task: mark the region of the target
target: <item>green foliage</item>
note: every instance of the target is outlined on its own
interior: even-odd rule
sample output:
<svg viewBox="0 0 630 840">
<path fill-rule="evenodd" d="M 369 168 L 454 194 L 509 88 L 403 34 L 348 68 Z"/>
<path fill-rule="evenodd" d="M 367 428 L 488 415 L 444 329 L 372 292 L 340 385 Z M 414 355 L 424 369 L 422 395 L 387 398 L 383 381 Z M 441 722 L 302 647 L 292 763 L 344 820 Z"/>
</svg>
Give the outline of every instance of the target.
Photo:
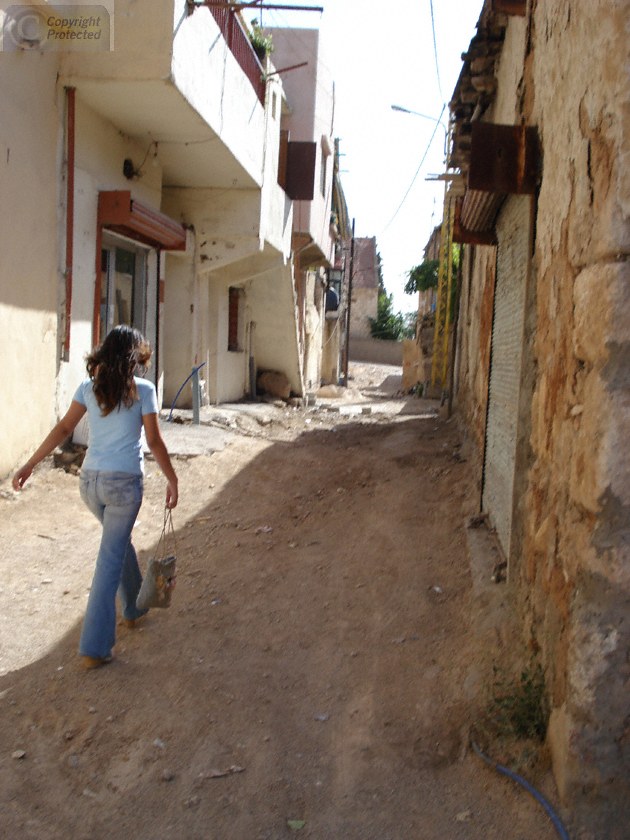
<svg viewBox="0 0 630 840">
<path fill-rule="evenodd" d="M 251 43 L 255 50 L 269 54 L 275 50 L 272 44 L 272 34 L 265 35 L 263 30 L 254 18 L 251 22 L 251 30 L 249 34 Z"/>
<path fill-rule="evenodd" d="M 404 319 L 403 338 L 414 338 L 415 336 L 417 324 L 417 312 L 411 312 L 404 315 Z"/>
<path fill-rule="evenodd" d="M 404 292 L 409 295 L 437 287 L 438 281 L 439 260 L 425 260 L 424 262 L 407 272 L 407 281 L 404 288 Z"/>
<path fill-rule="evenodd" d="M 439 265 L 439 260 L 425 260 L 420 265 L 416 266 L 407 272 L 407 281 L 404 288 L 405 293 L 410 295 L 419 292 L 426 291 L 432 288 L 437 288 L 438 283 Z M 459 272 L 460 250 L 459 245 L 453 243 L 452 250 L 452 260 L 454 285 Z"/>
<path fill-rule="evenodd" d="M 495 668 L 496 679 L 492 692 L 492 705 L 491 712 L 494 723 L 502 735 L 509 736 L 523 737 L 543 743 L 545 737 L 549 718 L 549 711 L 544 672 L 540 663 L 532 660 L 522 673 L 520 679 L 507 682 Z"/>
<path fill-rule="evenodd" d="M 372 318 L 368 318 L 370 325 L 370 333 L 373 338 L 384 340 L 400 340 L 403 336 L 405 328 L 405 319 L 402 313 L 393 313 L 393 295 L 382 292 L 378 298 L 377 315 L 376 319 Z"/>
</svg>

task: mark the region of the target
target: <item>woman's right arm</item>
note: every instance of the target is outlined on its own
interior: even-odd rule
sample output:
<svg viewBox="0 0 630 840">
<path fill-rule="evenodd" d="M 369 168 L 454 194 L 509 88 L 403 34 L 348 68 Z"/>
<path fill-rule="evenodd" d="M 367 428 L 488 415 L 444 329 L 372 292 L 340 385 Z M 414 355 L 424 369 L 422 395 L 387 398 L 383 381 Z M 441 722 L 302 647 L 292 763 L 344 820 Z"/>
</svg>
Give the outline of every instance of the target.
<svg viewBox="0 0 630 840">
<path fill-rule="evenodd" d="M 15 473 L 12 483 L 15 490 L 21 490 L 37 464 L 54 451 L 54 449 L 70 436 L 86 411 L 86 407 L 77 401 L 73 400 L 67 413 L 57 424 L 29 460 Z"/>
<path fill-rule="evenodd" d="M 142 415 L 142 419 L 147 443 L 151 451 L 167 480 L 166 507 L 170 509 L 176 507 L 178 500 L 178 480 L 174 470 L 165 444 L 160 432 L 158 421 L 158 415 L 154 413 Z"/>
</svg>

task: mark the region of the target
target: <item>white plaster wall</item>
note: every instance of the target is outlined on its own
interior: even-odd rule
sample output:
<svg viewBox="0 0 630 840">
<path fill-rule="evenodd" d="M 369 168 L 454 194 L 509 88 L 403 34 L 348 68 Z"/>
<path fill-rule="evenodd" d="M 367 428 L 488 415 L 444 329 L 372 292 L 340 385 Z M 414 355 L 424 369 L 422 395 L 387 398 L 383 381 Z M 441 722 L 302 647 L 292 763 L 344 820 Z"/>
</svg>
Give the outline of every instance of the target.
<svg viewBox="0 0 630 840">
<path fill-rule="evenodd" d="M 324 43 L 321 38 L 319 42 L 315 102 L 314 139 L 317 144 L 317 161 L 315 177 L 315 193 L 311 209 L 311 224 L 310 231 L 329 263 L 334 265 L 334 245 L 330 232 L 330 223 L 332 199 L 334 148 L 334 85 L 328 66 Z M 321 169 L 324 164 L 324 158 L 326 158 L 326 178 L 323 194 L 321 188 Z M 326 157 L 324 150 L 325 146 L 329 153 Z"/>
<path fill-rule="evenodd" d="M 300 361 L 292 277 L 292 268 L 289 264 L 263 274 L 248 286 L 247 297 L 252 319 L 255 323 L 254 355 L 257 369 L 277 370 L 285 373 L 289 380 L 293 391 L 298 395 L 302 395 L 302 377 Z"/>
<path fill-rule="evenodd" d="M 308 65 L 290 72 L 283 77 L 283 84 L 291 114 L 283 118 L 283 127 L 289 130 L 291 141 L 314 141 L 317 145 L 314 197 L 312 202 L 299 201 L 294 203 L 294 228 L 299 231 L 307 231 L 313 238 L 327 261 L 333 263 L 334 244 L 330 234 L 330 217 L 332 193 L 333 154 L 328 155 L 326 184 L 323 196 L 320 186 L 325 144 L 333 152 L 334 146 L 334 90 L 333 81 L 327 66 L 325 51 L 318 31 L 307 29 L 272 29 L 267 30 L 271 33 L 274 46 L 273 59 L 275 66 L 282 67 L 308 61 Z"/>
<path fill-rule="evenodd" d="M 57 314 L 59 279 L 57 168 L 61 149 L 60 116 L 57 104 L 56 79 L 60 54 L 0 53 L 0 72 L 0 259 L 0 347 L 2 395 L 0 402 L 0 427 L 3 431 L 0 449 L 0 478 L 4 477 L 32 452 L 56 421 L 55 382 L 58 355 Z"/>
<path fill-rule="evenodd" d="M 293 203 L 278 183 L 278 173 L 282 101 L 283 93 L 282 84 L 278 81 L 279 77 L 272 77 L 267 86 L 267 98 L 265 116 L 266 124 L 264 176 L 261 194 L 260 235 L 261 241 L 266 241 L 288 258 L 291 251 L 291 239 L 293 219 Z"/>
<path fill-rule="evenodd" d="M 237 351 L 228 351 L 228 337 L 229 287 L 220 284 L 216 290 L 217 310 L 218 317 L 216 335 L 216 403 L 236 401 L 245 395 L 247 388 L 248 355 L 244 348 Z M 238 306 L 242 309 L 240 315 L 242 319 L 248 302 L 245 296 L 242 296 Z"/>
<path fill-rule="evenodd" d="M 144 332 L 145 336 L 155 351 L 156 347 L 158 308 L 159 280 L 158 273 L 158 255 L 156 249 L 152 249 L 148 251 L 147 264 L 146 307 L 146 324 Z M 153 355 L 146 375 L 156 384 L 155 355 Z"/>
<path fill-rule="evenodd" d="M 274 50 L 271 56 L 274 66 L 280 68 L 308 62 L 307 66 L 298 68 L 283 75 L 283 86 L 291 113 L 283 119 L 284 127 L 290 131 L 290 139 L 297 141 L 309 141 L 314 139 L 315 125 L 316 91 L 318 67 L 319 35 L 317 30 L 303 29 L 269 28 L 265 31 L 271 33 Z"/>
<path fill-rule="evenodd" d="M 162 361 L 164 373 L 164 406 L 171 406 L 179 389 L 191 372 L 194 355 L 193 340 L 191 305 L 194 307 L 195 278 L 194 263 L 192 258 L 165 253 L 165 263 L 164 310 L 163 325 L 163 348 Z M 191 391 L 189 386 L 182 394 L 182 405 L 191 400 Z"/>
<path fill-rule="evenodd" d="M 228 289 L 230 285 L 246 287 L 246 303 L 256 323 L 256 347 L 275 363 L 285 365 L 287 357 L 292 359 L 290 367 L 300 369 L 295 363 L 296 328 L 291 276 L 287 263 L 290 229 L 282 242 L 283 252 L 261 243 L 260 191 L 253 190 L 168 189 L 164 190 L 162 211 L 182 222 L 195 226 L 196 258 L 174 271 L 170 266 L 184 264 L 181 257 L 167 257 L 164 366 L 165 370 L 165 402 L 169 402 L 190 371 L 195 358 L 207 362 L 204 372 L 209 402 L 214 403 L 239 399 L 247 393 L 249 384 L 248 352 L 227 351 L 228 305 Z M 300 375 L 292 377 L 299 388 Z M 191 318 L 191 304 L 195 314 Z"/>
<path fill-rule="evenodd" d="M 122 173 L 123 161 L 127 156 L 141 164 L 149 145 L 124 136 L 116 127 L 104 119 L 77 97 L 76 105 L 75 154 L 75 207 L 72 314 L 70 359 L 60 367 L 58 383 L 58 401 L 62 412 L 67 407 L 78 384 L 85 376 L 85 356 L 92 350 L 92 327 L 94 300 L 98 194 L 102 190 L 131 190 L 132 197 L 159 210 L 161 187 L 161 169 L 150 165 L 143 168 L 144 175 L 136 181 L 128 181 Z M 156 270 L 154 261 L 149 274 L 149 289 L 156 284 Z M 148 323 L 155 318 L 155 302 L 148 312 Z"/>
<path fill-rule="evenodd" d="M 164 188 L 162 211 L 183 224 L 193 225 L 196 233 L 199 265 L 203 270 L 214 270 L 239 260 L 260 250 L 260 190 L 182 189 Z"/>
<path fill-rule="evenodd" d="M 173 0 L 157 2 L 153 0 L 114 0 L 114 50 L 110 52 L 70 52 L 62 54 L 62 74 L 67 76 L 82 75 L 97 79 L 135 79 L 166 78 L 170 73 L 174 15 Z"/>
<path fill-rule="evenodd" d="M 199 8 L 188 18 L 183 17 L 185 10 L 185 0 L 174 0 L 174 24 L 177 30 L 173 40 L 172 79 L 187 100 L 210 126 L 259 186 L 263 179 L 263 153 L 265 125 L 264 109 L 248 79 L 243 72 L 220 34 L 219 28 L 208 8 Z"/>
<path fill-rule="evenodd" d="M 340 350 L 341 328 L 341 319 L 337 317 L 335 318 L 326 318 L 324 322 L 321 370 L 321 379 L 327 384 L 338 384 L 340 369 Z"/>
<path fill-rule="evenodd" d="M 318 388 L 320 384 L 322 361 L 323 329 L 324 322 L 323 287 L 318 271 L 307 271 L 306 275 L 305 288 L 305 316 L 304 320 L 305 328 L 304 373 L 305 387 L 309 390 Z"/>
</svg>

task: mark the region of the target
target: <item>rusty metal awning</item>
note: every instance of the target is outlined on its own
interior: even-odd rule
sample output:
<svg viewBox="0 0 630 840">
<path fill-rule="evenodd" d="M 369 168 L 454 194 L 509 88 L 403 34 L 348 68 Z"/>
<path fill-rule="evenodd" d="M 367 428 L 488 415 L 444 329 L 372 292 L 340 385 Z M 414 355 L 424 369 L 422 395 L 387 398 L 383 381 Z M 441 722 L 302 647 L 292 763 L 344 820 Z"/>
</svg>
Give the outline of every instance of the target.
<svg viewBox="0 0 630 840">
<path fill-rule="evenodd" d="M 99 191 L 98 210 L 98 222 L 99 226 L 156 248 L 167 250 L 186 250 L 186 231 L 183 226 L 164 214 L 132 198 L 130 190 Z"/>
</svg>

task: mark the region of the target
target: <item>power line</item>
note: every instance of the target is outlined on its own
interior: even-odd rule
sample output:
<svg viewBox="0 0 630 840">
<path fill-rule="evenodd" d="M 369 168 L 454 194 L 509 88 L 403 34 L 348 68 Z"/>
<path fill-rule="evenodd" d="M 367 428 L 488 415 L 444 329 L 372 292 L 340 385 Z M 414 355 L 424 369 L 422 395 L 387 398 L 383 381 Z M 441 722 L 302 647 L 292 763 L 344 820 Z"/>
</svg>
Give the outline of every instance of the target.
<svg viewBox="0 0 630 840">
<path fill-rule="evenodd" d="M 394 220 L 402 207 L 411 190 L 427 156 L 438 128 L 442 124 L 438 121 L 435 126 L 429 142 L 424 154 L 409 186 L 404 196 L 394 214 L 383 230 L 381 231 L 380 236 L 387 230 Z M 446 107 L 444 104 L 439 118 L 440 120 Z"/>
<path fill-rule="evenodd" d="M 433 0 L 430 0 L 430 8 L 432 31 L 434 51 L 437 79 L 438 85 L 438 89 L 441 100 L 444 102 L 444 97 L 442 93 L 441 86 L 437 50 L 436 37 L 434 15 L 433 4 Z"/>
</svg>

